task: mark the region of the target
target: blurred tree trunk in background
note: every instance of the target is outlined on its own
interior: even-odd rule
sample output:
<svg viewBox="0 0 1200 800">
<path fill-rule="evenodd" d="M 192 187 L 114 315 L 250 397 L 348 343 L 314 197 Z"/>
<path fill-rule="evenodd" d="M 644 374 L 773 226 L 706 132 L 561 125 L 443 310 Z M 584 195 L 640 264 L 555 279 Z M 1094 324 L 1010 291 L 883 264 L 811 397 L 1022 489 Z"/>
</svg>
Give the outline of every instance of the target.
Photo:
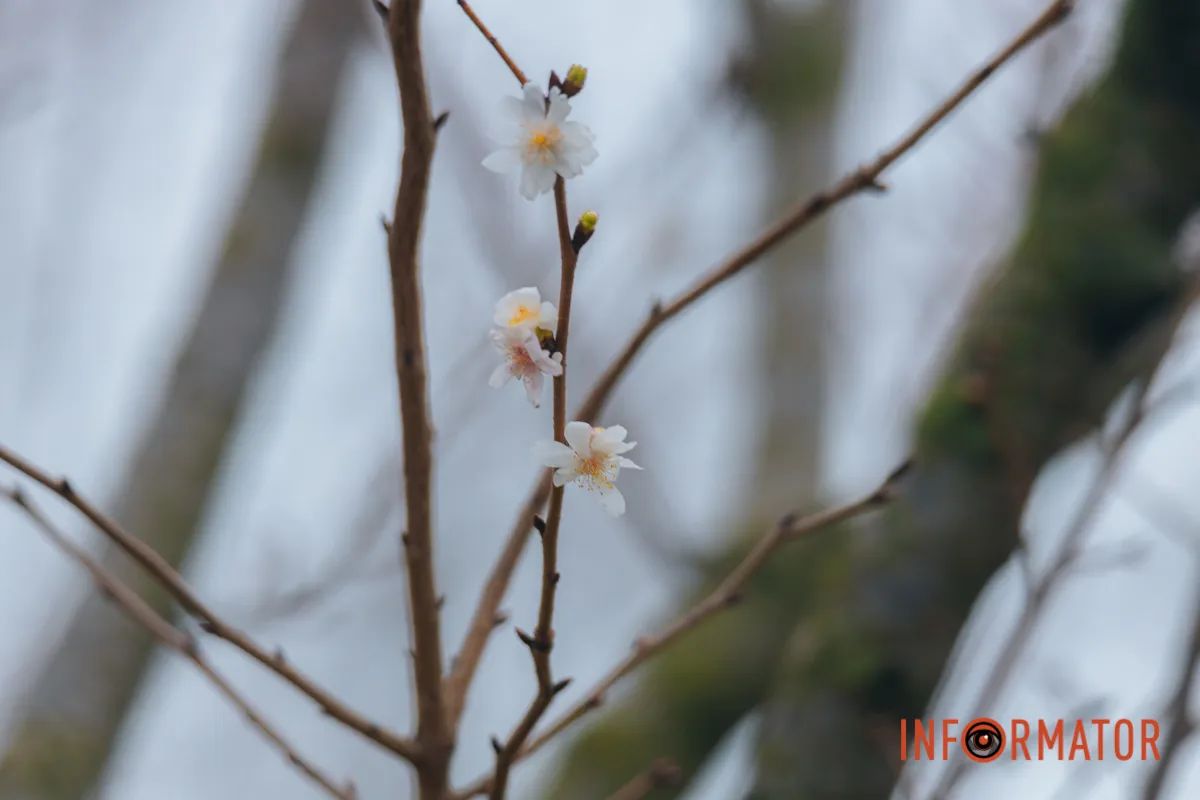
<svg viewBox="0 0 1200 800">
<path fill-rule="evenodd" d="M 828 303 L 828 242 L 826 217 L 809 224 L 802 236 L 793 237 L 776 249 L 762 266 L 759 304 L 765 324 L 759 344 L 765 367 L 764 403 L 758 473 L 750 508 L 772 512 L 804 506 L 815 499 L 819 440 L 822 427 L 823 363 Z M 766 0 L 746 0 L 753 52 L 735 76 L 770 137 L 769 218 L 795 201 L 799 194 L 830 182 L 833 157 L 834 108 L 840 89 L 851 5 L 843 1 L 818 4 L 805 10 Z"/>
<path fill-rule="evenodd" d="M 1170 254 L 1185 217 L 1200 204 L 1200 163 L 1194 156 L 1200 133 L 1200 5 L 1193 0 L 1131 0 L 1111 72 L 1042 141 L 1042 156 L 1025 233 L 993 285 L 986 287 L 962 334 L 956 355 L 917 423 L 917 468 L 903 505 L 876 522 L 869 538 L 840 540 L 842 553 L 824 563 L 826 591 L 802 615 L 764 715 L 756 799 L 885 797 L 897 776 L 897 720 L 924 712 L 957 636 L 980 590 L 1016 547 L 1021 512 L 1038 471 L 1065 445 L 1094 429 L 1119 390 L 1155 367 L 1168 344 L 1165 324 L 1182 297 L 1185 280 Z"/>
<path fill-rule="evenodd" d="M 740 614 L 752 615 L 759 628 L 728 619 L 711 624 L 689 638 L 687 644 L 647 666 L 633 695 L 603 714 L 572 749 L 546 797 L 584 800 L 606 797 L 628 777 L 644 769 L 651 758 L 663 756 L 676 760 L 690 779 L 721 740 L 762 698 L 787 633 L 796 619 L 790 608 L 800 602 L 786 569 L 772 568 L 762 581 L 778 580 L 778 592 L 767 595 L 765 604 L 752 597 Z M 770 138 L 768 207 L 773 210 L 794 201 L 798 194 L 829 181 L 833 109 L 840 85 L 847 11 L 845 2 L 815 3 L 806 8 L 760 0 L 745 0 L 748 39 L 743 56 L 730 66 L 730 83 L 738 99 L 756 112 Z M 762 326 L 754 343 L 765 366 L 758 480 L 746 507 L 757 509 L 791 509 L 810 503 L 814 493 L 817 438 L 820 430 L 822 331 L 826 306 L 826 230 L 821 222 L 776 250 L 763 266 L 759 289 Z M 705 581 L 728 572 L 740 547 L 704 566 Z M 748 525 L 756 536 L 760 526 Z"/>
<path fill-rule="evenodd" d="M 228 234 L 225 253 L 215 272 L 153 419 L 148 420 L 141 445 L 135 456 L 114 515 L 176 565 L 182 561 L 196 532 L 235 418 L 260 355 L 274 332 L 288 277 L 289 256 L 312 189 L 343 63 L 362 26 L 360 11 L 336 0 L 305 0 L 298 14 L 280 66 L 279 80 L 258 159 L 238 216 Z M 92 594 L 77 611 L 59 648 L 30 697 L 26 717 L 0 770 L 0 798 L 7 800 L 75 800 L 84 796 L 99 778 L 128 707 L 148 663 L 151 643 L 143 630 L 128 623 L 100 597 Z M 168 599 L 124 559 L 112 559 L 117 573 L 161 610 L 169 610 Z"/>
</svg>

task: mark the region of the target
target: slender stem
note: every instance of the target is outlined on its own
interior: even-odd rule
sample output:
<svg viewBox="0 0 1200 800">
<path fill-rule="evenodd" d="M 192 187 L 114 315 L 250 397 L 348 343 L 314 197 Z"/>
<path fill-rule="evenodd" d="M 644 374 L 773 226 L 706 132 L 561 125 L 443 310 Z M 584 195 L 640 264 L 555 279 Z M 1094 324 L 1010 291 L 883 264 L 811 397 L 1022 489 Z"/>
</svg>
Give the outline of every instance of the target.
<svg viewBox="0 0 1200 800">
<path fill-rule="evenodd" d="M 209 663 L 197 646 L 193 638 L 171 624 L 122 581 L 58 530 L 44 513 L 17 488 L 0 487 L 0 493 L 25 514 L 53 545 L 87 570 L 99 590 L 107 597 L 131 620 L 146 630 L 163 645 L 189 660 L 210 683 L 239 710 L 254 727 L 281 752 L 288 761 L 332 796 L 341 800 L 355 800 L 356 791 L 352 782 L 341 787 L 304 757 Z"/>
<path fill-rule="evenodd" d="M 886 170 L 921 141 L 1005 63 L 1066 18 L 1075 6 L 1075 0 L 1055 0 L 1026 28 L 1004 48 L 966 78 L 962 85 L 883 153 L 791 209 L 754 240 L 711 269 L 691 287 L 666 304 L 657 304 L 591 389 L 574 418 L 591 422 L 600 414 L 617 385 L 655 332 L 666 323 L 834 206 L 859 193 L 886 191 L 879 178 Z M 550 478 L 540 472 L 516 519 L 479 598 L 450 679 L 456 701 L 461 707 L 493 629 L 497 614 L 518 563 L 534 517 L 550 497 Z"/>
<path fill-rule="evenodd" d="M 394 316 L 395 352 L 403 441 L 406 530 L 403 541 L 407 575 L 417 711 L 417 741 L 424 759 L 418 766 L 418 779 L 422 800 L 442 800 L 455 741 L 445 711 L 442 688 L 443 670 L 439 596 L 436 586 L 432 521 L 432 429 L 429 409 L 419 261 L 419 254 L 436 132 L 430 105 L 422 55 L 419 22 L 422 0 L 395 0 L 389 8 L 388 28 L 400 97 L 404 136 L 400 178 L 388 242 Z"/>
<path fill-rule="evenodd" d="M 557 327 L 555 339 L 562 361 L 562 371 L 553 381 L 553 425 L 554 439 L 566 445 L 565 432 L 567 411 L 568 341 L 577 255 L 572 245 L 564 178 L 557 177 L 554 188 L 556 218 L 560 247 L 561 272 Z M 557 545 L 561 522 L 564 490 L 562 486 L 552 489 L 549 510 L 543 535 L 543 565 L 542 588 L 535 639 L 546 644 L 545 657 L 547 674 L 550 648 L 553 640 L 552 626 L 558 577 L 557 566 Z"/>
<path fill-rule="evenodd" d="M 560 486 L 552 488 L 547 516 L 542 534 L 543 565 L 540 602 L 536 628 L 532 637 L 521 636 L 530 649 L 534 665 L 538 689 L 523 718 L 497 753 L 495 772 L 490 793 L 492 800 L 504 800 L 511 767 L 534 727 L 548 708 L 554 697 L 565 688 L 568 682 L 554 683 L 550 658 L 554 642 L 553 620 L 559 575 L 557 567 L 559 534 L 563 510 L 564 488 Z M 565 433 L 567 401 L 568 347 L 570 319 L 577 254 L 572 244 L 564 178 L 557 177 L 554 187 L 556 219 L 560 248 L 561 272 L 557 328 L 554 339 L 562 358 L 562 373 L 553 380 L 553 421 L 554 439 L 566 445 Z"/>
<path fill-rule="evenodd" d="M 497 38 L 488 28 L 482 20 L 465 0 L 457 0 L 459 6 L 483 36 L 492 46 L 513 74 L 522 87 L 528 82 L 528 78 L 503 47 Z"/>
<path fill-rule="evenodd" d="M 880 486 L 860 499 L 804 517 L 794 513 L 783 517 L 770 532 L 761 538 L 744 558 L 713 591 L 656 634 L 638 638 L 633 650 L 588 691 L 584 698 L 552 722 L 517 753 L 517 760 L 528 757 L 603 703 L 608 692 L 627 675 L 709 619 L 736 604 L 748 583 L 780 547 L 828 527 L 858 516 L 889 502 L 894 498 L 899 481 L 910 465 L 906 464 L 891 473 Z M 452 796 L 458 800 L 462 800 L 491 792 L 493 785 L 492 778 L 485 776 Z"/>
<path fill-rule="evenodd" d="M 329 716 L 384 748 L 415 763 L 420 757 L 415 743 L 352 710 L 288 662 L 281 651 L 270 652 L 247 634 L 222 619 L 200 599 L 177 571 L 155 550 L 102 512 L 65 479 L 55 477 L 0 444 L 0 460 L 56 494 L 75 508 L 121 550 L 145 569 L 187 613 L 197 619 L 205 631 L 228 642 L 270 670 L 311 699 Z"/>
</svg>

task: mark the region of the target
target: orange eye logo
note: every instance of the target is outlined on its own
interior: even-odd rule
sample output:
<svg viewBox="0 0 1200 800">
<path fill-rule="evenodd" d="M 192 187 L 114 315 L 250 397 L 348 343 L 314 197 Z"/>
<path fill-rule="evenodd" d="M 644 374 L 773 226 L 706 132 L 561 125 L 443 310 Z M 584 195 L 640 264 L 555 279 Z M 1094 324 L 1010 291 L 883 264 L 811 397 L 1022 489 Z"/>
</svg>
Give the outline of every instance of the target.
<svg viewBox="0 0 1200 800">
<path fill-rule="evenodd" d="M 971 760 L 982 763 L 993 761 L 1003 753 L 1005 741 L 1003 732 L 1000 726 L 996 721 L 989 718 L 978 718 L 970 722 L 965 729 L 962 742 L 964 751 Z"/>
</svg>

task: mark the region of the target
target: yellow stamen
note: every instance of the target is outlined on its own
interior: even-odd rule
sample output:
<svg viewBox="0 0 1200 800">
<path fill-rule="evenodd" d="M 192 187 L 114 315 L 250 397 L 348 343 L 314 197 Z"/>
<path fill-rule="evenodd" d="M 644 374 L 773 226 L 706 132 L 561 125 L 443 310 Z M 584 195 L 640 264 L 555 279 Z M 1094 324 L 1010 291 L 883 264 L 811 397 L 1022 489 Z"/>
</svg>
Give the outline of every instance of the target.
<svg viewBox="0 0 1200 800">
<path fill-rule="evenodd" d="M 611 488 L 613 483 L 608 473 L 608 465 L 605 459 L 598 456 L 594 456 L 586 459 L 580 459 L 578 470 L 581 475 L 585 477 L 592 486 L 598 488 Z"/>
<path fill-rule="evenodd" d="M 524 305 L 520 305 L 509 319 L 508 324 L 511 328 L 523 323 L 531 319 L 535 319 L 539 314 L 539 309 L 529 307 Z"/>
<path fill-rule="evenodd" d="M 562 137 L 561 133 L 557 127 L 552 126 L 547 128 L 531 131 L 528 141 L 529 150 L 547 153 L 553 149 L 558 144 Z"/>
</svg>

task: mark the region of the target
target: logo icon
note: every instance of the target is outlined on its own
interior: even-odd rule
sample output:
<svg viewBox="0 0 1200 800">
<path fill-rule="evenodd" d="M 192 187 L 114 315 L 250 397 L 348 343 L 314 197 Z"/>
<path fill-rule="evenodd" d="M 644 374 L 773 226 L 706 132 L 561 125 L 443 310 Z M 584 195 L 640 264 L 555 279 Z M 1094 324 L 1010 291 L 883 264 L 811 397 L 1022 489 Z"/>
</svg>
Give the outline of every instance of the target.
<svg viewBox="0 0 1200 800">
<path fill-rule="evenodd" d="M 978 718 L 969 722 L 964 731 L 963 740 L 963 748 L 968 757 L 975 762 L 984 763 L 992 761 L 999 757 L 1003 752 L 1005 743 L 1004 734 L 1000 726 L 995 720 L 988 718 Z"/>
</svg>

